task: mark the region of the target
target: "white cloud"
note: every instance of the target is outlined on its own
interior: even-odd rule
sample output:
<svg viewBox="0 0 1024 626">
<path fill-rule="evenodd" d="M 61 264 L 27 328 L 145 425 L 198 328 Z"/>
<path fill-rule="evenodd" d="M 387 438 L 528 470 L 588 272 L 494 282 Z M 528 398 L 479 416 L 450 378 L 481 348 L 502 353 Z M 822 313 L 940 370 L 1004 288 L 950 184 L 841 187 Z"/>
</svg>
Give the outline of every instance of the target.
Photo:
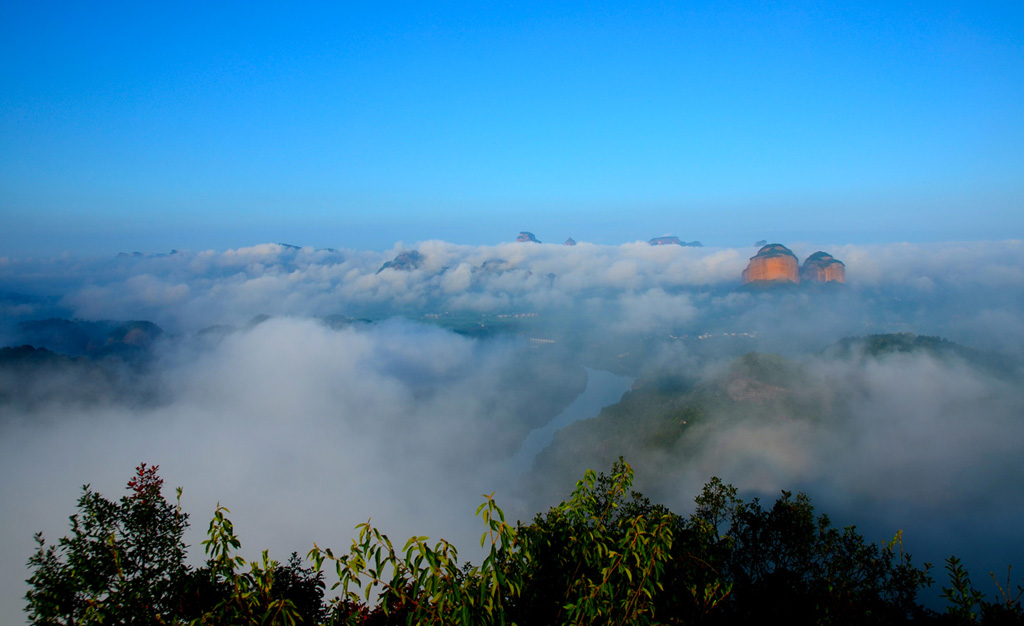
<svg viewBox="0 0 1024 626">
<path fill-rule="evenodd" d="M 5 560 L 19 563 L 28 557 L 35 529 L 59 537 L 81 481 L 90 481 L 112 498 L 140 460 L 161 464 L 169 484 L 182 484 L 197 529 L 219 499 L 231 508 L 247 548 L 271 547 L 280 558 L 315 541 L 344 547 L 351 526 L 371 515 L 397 537 L 417 532 L 463 540 L 477 531 L 471 513 L 479 493 L 512 487 L 507 447 L 548 416 L 534 409 L 553 389 L 572 388 L 579 363 L 559 344 L 541 353 L 524 339 L 471 340 L 438 328 L 398 321 L 332 331 L 310 318 L 334 314 L 374 317 L 428 313 L 529 313 L 533 336 L 574 336 L 581 351 L 642 352 L 644 338 L 743 331 L 756 335 L 740 345 L 789 353 L 819 350 L 843 336 L 904 330 L 945 336 L 969 345 L 1024 356 L 1024 246 L 1020 241 L 825 247 L 846 264 L 848 287 L 833 293 L 738 291 L 750 250 L 626 244 L 618 246 L 505 243 L 495 246 L 465 246 L 431 240 L 385 253 L 296 249 L 276 244 L 152 257 L 1 259 L 0 293 L 18 295 L 0 304 L 7 319 L 0 333 L 16 341 L 18 320 L 45 317 L 154 321 L 176 338 L 163 344 L 147 383 L 157 386 L 161 403 L 128 408 L 114 401 L 80 408 L 57 406 L 0 425 L 4 502 Z M 1015 467 L 1021 436 L 1018 390 L 969 370 L 922 360 L 891 360 L 861 368 L 822 360 L 817 375 L 849 403 L 853 422 L 818 429 L 795 423 L 741 424 L 708 433 L 703 453 L 694 457 L 685 500 L 712 471 L 743 475 L 746 487 L 770 490 L 798 483 L 822 485 L 861 503 L 882 492 L 888 502 L 939 512 L 971 501 L 971 485 L 990 484 L 994 493 L 1014 489 L 1016 474 L 999 475 L 995 467 Z M 646 355 L 648 367 L 696 368 L 701 342 L 662 345 Z M 275 317 L 251 329 L 211 340 L 194 332 L 219 323 L 243 328 L 258 313 Z M 418 270 L 376 272 L 385 262 L 413 247 L 424 256 Z M 5 605 L 18 606 L 24 572 L 0 581 Z M 801 258 L 819 248 L 795 248 Z M 981 502 L 1001 516 L 996 502 Z"/>
</svg>

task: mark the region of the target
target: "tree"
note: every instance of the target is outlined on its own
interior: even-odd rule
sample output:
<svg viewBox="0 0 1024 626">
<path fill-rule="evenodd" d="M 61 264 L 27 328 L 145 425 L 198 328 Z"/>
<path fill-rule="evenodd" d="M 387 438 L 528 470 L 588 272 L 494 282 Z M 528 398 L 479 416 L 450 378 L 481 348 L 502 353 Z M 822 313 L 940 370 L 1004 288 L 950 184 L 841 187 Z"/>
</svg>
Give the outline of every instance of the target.
<svg viewBox="0 0 1024 626">
<path fill-rule="evenodd" d="M 51 625 L 120 624 L 320 624 L 326 617 L 322 574 L 302 565 L 295 553 L 285 566 L 270 559 L 264 550 L 261 562 L 249 562 L 231 552 L 241 547 L 224 507 L 218 507 L 209 528 L 209 538 L 203 542 L 209 559 L 204 567 L 193 570 L 185 565 L 186 547 L 182 540 L 189 518 L 180 508 L 181 488 L 176 503 L 167 503 L 161 492 L 163 481 L 157 474 L 158 467 L 140 464 L 127 486 L 129 493 L 116 503 L 84 486 L 77 513 L 70 518 L 71 534 L 48 546 L 40 532 L 35 536 L 39 547 L 28 563 L 30 570 L 27 612 L 32 623 Z"/>
<path fill-rule="evenodd" d="M 83 624 L 96 623 L 151 624 L 167 623 L 176 610 L 181 584 L 187 571 L 184 561 L 186 547 L 182 539 L 189 518 L 180 508 L 180 488 L 177 503 L 167 503 L 161 492 L 163 481 L 157 474 L 157 466 L 148 467 L 143 462 L 127 485 L 128 494 L 116 502 L 108 500 L 85 485 L 78 503 L 79 512 L 70 517 L 72 535 L 63 537 L 55 545 L 47 545 L 41 533 L 35 534 L 38 550 L 27 563 L 33 572 L 27 581 L 31 589 L 26 593 L 28 618 L 38 624 Z"/>
<path fill-rule="evenodd" d="M 784 616 L 787 623 L 888 624 L 923 617 L 923 609 L 916 602 L 917 590 L 932 583 L 927 563 L 922 570 L 912 565 L 911 556 L 903 551 L 901 532 L 886 544 L 866 543 L 853 526 L 837 530 L 826 515 L 816 516 L 808 496 L 784 491 L 772 507 L 764 508 L 756 498 L 747 504 L 737 499 L 726 514 L 731 522 L 728 533 L 731 549 L 725 561 L 725 571 L 733 583 L 733 594 L 726 608 L 732 618 L 741 620 L 770 615 Z"/>
<path fill-rule="evenodd" d="M 654 623 L 658 597 L 663 586 L 679 518 L 663 507 L 653 505 L 640 494 L 631 490 L 633 469 L 620 458 L 609 475 L 587 471 L 569 499 L 543 515 L 537 515 L 531 524 L 518 527 L 517 540 L 528 558 L 517 564 L 525 569 L 521 596 L 514 604 L 513 621 L 520 624 L 647 624 Z"/>
<path fill-rule="evenodd" d="M 208 559 L 207 564 L 193 576 L 186 596 L 194 595 L 196 600 L 192 608 L 198 607 L 198 612 L 191 614 L 185 610 L 182 617 L 194 625 L 251 624 L 265 626 L 292 626 L 303 621 L 303 616 L 293 600 L 281 593 L 282 585 L 278 576 L 284 570 L 278 562 L 270 559 L 266 550 L 262 552 L 262 562 L 249 562 L 250 569 L 246 571 L 247 560 L 231 552 L 240 548 L 241 543 L 234 533 L 233 524 L 224 514 L 230 511 L 219 505 L 209 526 L 208 537 L 203 543 Z M 322 616 L 322 582 L 317 574 L 312 579 L 316 605 L 314 619 Z M 289 585 L 289 591 L 309 591 L 306 585 Z M 303 570 L 291 572 L 302 578 Z"/>
<path fill-rule="evenodd" d="M 989 603 L 974 587 L 957 558 L 946 561 L 951 585 L 942 591 L 950 606 L 944 616 L 926 610 L 915 601 L 918 590 L 931 582 L 927 568 L 916 568 L 902 548 L 901 533 L 885 545 L 866 543 L 853 527 L 836 529 L 825 515 L 816 515 L 807 496 L 784 491 L 771 507 L 741 500 L 736 489 L 714 477 L 697 498 L 695 513 L 685 518 L 631 490 L 633 470 L 620 459 L 609 475 L 587 471 L 570 498 L 527 524 L 509 524 L 491 495 L 477 509 L 485 527 L 480 546 L 490 548 L 480 566 L 459 562 L 455 546 L 443 540 L 430 545 L 428 537 L 411 537 L 401 549 L 370 523 L 361 524 L 347 554 L 314 547 L 310 554 L 314 567 L 303 567 L 296 554 L 283 566 L 263 552 L 261 560 L 250 562 L 237 554 L 241 544 L 224 507 L 217 506 L 205 541 L 206 565 L 193 570 L 184 565 L 187 516 L 163 498 L 156 467 L 139 466 L 120 502 L 109 501 L 85 486 L 69 534 L 50 546 L 37 533 L 38 550 L 29 560 L 28 614 L 34 624 L 312 625 L 387 626 L 395 624 L 479 625 L 566 624 L 732 624 L 777 616 L 792 624 L 1022 624 L 1024 585 L 998 584 L 1003 600 Z M 337 573 L 341 596 L 325 606 L 322 568 L 327 563 Z"/>
</svg>

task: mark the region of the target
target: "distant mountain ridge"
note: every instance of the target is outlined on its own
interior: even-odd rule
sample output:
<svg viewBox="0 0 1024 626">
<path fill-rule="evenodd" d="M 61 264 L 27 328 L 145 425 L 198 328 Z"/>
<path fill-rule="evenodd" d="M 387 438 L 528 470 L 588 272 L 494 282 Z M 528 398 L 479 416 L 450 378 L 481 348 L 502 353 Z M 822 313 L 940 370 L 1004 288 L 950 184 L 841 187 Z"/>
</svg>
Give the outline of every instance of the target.
<svg viewBox="0 0 1024 626">
<path fill-rule="evenodd" d="M 999 354 L 968 347 L 936 336 L 918 335 L 908 332 L 888 334 L 876 334 L 858 337 L 848 337 L 842 339 L 825 351 L 827 355 L 842 358 L 878 359 L 897 354 L 926 354 L 940 360 L 959 359 L 971 366 L 980 368 L 997 377 L 1001 377 L 1021 366 L 1010 358 Z"/>
<path fill-rule="evenodd" d="M 69 320 L 61 318 L 23 321 L 17 326 L 21 343 L 50 349 L 56 352 L 73 356 L 87 356 L 91 358 L 104 358 L 110 356 L 127 359 L 140 357 L 163 334 L 163 330 L 155 324 L 144 320 L 122 321 L 103 320 L 99 321 Z"/>
<path fill-rule="evenodd" d="M 988 378 L 994 375 L 1008 381 L 1019 375 L 1022 365 L 1007 357 L 963 346 L 941 338 L 901 333 L 844 338 L 820 354 L 797 359 L 769 353 L 751 352 L 738 357 L 708 379 L 700 380 L 688 371 L 657 370 L 639 378 L 618 403 L 603 408 L 598 416 L 573 423 L 555 434 L 551 445 L 539 453 L 534 467 L 535 489 L 544 493 L 543 477 L 575 472 L 626 455 L 651 466 L 647 468 L 653 475 L 663 474 L 667 467 L 660 464 L 666 459 L 683 459 L 701 449 L 703 436 L 712 427 L 742 424 L 768 426 L 784 423 L 819 424 L 847 418 L 846 396 L 826 384 L 812 369 L 821 357 L 847 363 L 856 370 L 870 361 L 883 360 L 893 355 L 929 356 L 955 366 L 958 362 Z"/>
</svg>

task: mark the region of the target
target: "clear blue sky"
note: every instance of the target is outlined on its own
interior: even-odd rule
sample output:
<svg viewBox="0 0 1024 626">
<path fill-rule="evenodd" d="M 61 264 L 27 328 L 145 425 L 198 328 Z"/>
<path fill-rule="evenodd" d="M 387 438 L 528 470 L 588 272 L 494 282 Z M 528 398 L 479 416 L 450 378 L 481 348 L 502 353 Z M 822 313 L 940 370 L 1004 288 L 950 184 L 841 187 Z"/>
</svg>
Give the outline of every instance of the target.
<svg viewBox="0 0 1024 626">
<path fill-rule="evenodd" d="M 57 3 L 1 1 L 0 28 L 0 255 L 237 247 L 263 241 L 374 249 L 431 238 L 486 244 L 512 239 L 523 228 L 545 241 L 580 240 L 615 243 L 669 234 L 719 245 L 749 245 L 755 239 L 829 243 L 1024 238 L 1024 2 L 776 3 L 689 2 L 525 3 L 492 8 L 483 3 L 327 3 L 300 8 L 266 3 Z"/>
</svg>

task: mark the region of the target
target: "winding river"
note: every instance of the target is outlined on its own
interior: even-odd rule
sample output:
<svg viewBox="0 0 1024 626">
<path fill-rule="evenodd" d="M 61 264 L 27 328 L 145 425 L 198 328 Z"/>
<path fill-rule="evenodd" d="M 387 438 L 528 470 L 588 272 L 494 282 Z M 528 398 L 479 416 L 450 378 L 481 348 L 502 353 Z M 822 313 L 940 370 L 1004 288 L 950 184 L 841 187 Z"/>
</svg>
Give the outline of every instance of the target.
<svg viewBox="0 0 1024 626">
<path fill-rule="evenodd" d="M 578 420 L 596 417 L 603 407 L 617 403 L 623 394 L 631 388 L 634 378 L 627 376 L 622 376 L 601 370 L 586 368 L 587 384 L 582 393 L 567 407 L 549 423 L 530 432 L 513 459 L 513 466 L 520 474 L 528 471 L 537 454 L 550 444 L 555 433 L 566 426 Z"/>
</svg>

